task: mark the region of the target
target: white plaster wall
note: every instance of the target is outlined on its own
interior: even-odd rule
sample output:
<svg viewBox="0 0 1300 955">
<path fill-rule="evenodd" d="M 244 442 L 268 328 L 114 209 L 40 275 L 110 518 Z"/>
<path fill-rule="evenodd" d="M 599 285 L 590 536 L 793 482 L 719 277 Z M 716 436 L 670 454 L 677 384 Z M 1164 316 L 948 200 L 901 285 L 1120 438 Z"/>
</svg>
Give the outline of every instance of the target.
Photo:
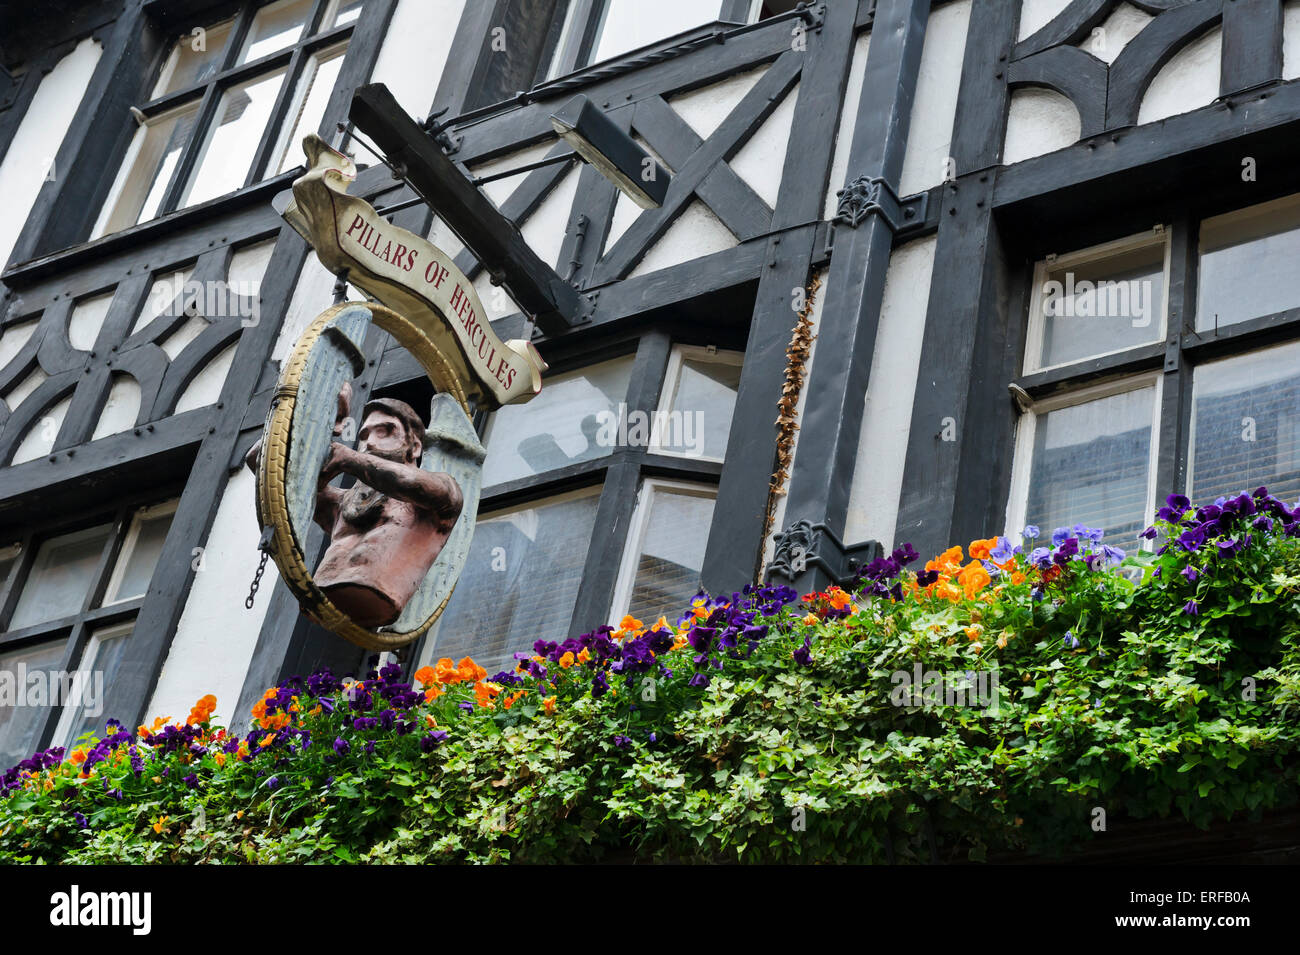
<svg viewBox="0 0 1300 955">
<path fill-rule="evenodd" d="M 762 125 L 730 160 L 730 167 L 773 209 L 776 205 L 800 87 L 796 84 Z"/>
<path fill-rule="evenodd" d="M 894 536 L 922 346 L 936 242 L 934 236 L 913 241 L 895 250 L 888 269 L 851 490 L 844 537 L 846 544 L 872 539 L 879 540 L 887 552 L 895 546 Z"/>
<path fill-rule="evenodd" d="M 822 285 L 817 294 L 810 314 L 813 338 L 804 367 L 805 375 L 804 384 L 796 404 L 796 424 L 802 423 L 809 383 L 814 372 L 814 363 L 818 346 L 821 316 L 824 308 L 826 293 L 826 270 L 817 273 L 822 278 Z M 784 529 L 788 495 L 782 494 L 777 497 L 773 515 L 772 531 L 764 542 L 763 567 L 771 562 L 774 554 L 775 536 Z M 791 463 L 787 473 L 794 474 L 801 430 L 795 430 L 791 449 Z M 789 330 L 792 335 L 797 317 L 793 311 Z M 772 412 L 774 422 L 778 410 L 773 407 Z M 788 346 L 790 339 L 788 334 L 784 342 Z"/>
<path fill-rule="evenodd" d="M 694 200 L 679 216 L 630 273 L 629 277 L 642 275 L 734 247 L 738 244 L 737 239 L 713 212 L 699 200 Z"/>
<path fill-rule="evenodd" d="M 1288 80 L 1300 77 L 1300 0 L 1288 0 L 1284 6 L 1283 41 L 1283 79 Z"/>
<path fill-rule="evenodd" d="M 1143 124 L 1193 110 L 1211 103 L 1219 96 L 1221 64 L 1221 30 L 1216 28 L 1182 48 L 1157 74 L 1148 87 L 1139 110 L 1138 123 Z"/>
<path fill-rule="evenodd" d="M 1066 97 L 1052 90 L 1034 87 L 1015 89 L 1010 98 L 1002 162 L 1009 165 L 1071 145 L 1079 139 L 1081 127 L 1080 117 L 1073 103 Z"/>
<path fill-rule="evenodd" d="M 1071 0 L 1023 0 L 1021 8 L 1018 39 L 1023 40 L 1031 36 L 1048 23 L 1063 10 L 1068 6 Z"/>
<path fill-rule="evenodd" d="M 473 176 L 481 178 L 502 173 L 545 158 L 547 152 L 554 147 L 557 140 L 553 137 L 529 146 L 468 167 Z M 482 185 L 480 190 L 499 208 L 512 193 L 522 184 L 528 173 L 523 172 Z"/>
<path fill-rule="evenodd" d="M 17 354 L 30 338 L 39 323 L 37 317 L 22 322 L 9 325 L 0 334 L 0 369 L 4 368 Z"/>
<path fill-rule="evenodd" d="M 576 195 L 581 169 L 575 166 L 566 173 L 522 226 L 520 230 L 523 238 L 542 260 L 549 263 L 563 276 L 567 271 L 567 263 L 561 266 L 560 259 L 561 248 L 567 232 L 573 204 Z"/>
<path fill-rule="evenodd" d="M 432 109 L 439 80 L 449 58 L 452 43 L 466 0 L 400 0 L 394 12 L 369 82 L 386 84 L 400 105 L 417 120 L 423 120 Z"/>
<path fill-rule="evenodd" d="M 209 692 L 217 696 L 217 719 L 229 726 L 251 660 L 273 588 L 269 584 L 276 570 L 271 564 L 251 611 L 243 606 L 259 557 L 257 546 L 260 535 L 255 512 L 255 479 L 243 466 L 227 482 L 214 522 L 203 547 L 203 569 L 195 572 L 193 584 L 146 715 L 183 719 L 196 700 Z"/>
<path fill-rule="evenodd" d="M 212 358 L 199 372 L 182 393 L 177 402 L 174 413 L 177 414 L 214 404 L 218 401 L 223 384 L 234 359 L 238 342 L 233 342 Z"/>
<path fill-rule="evenodd" d="M 16 410 L 20 404 L 28 398 L 48 377 L 38 365 L 29 372 L 27 376 L 14 385 L 5 396 L 5 400 L 11 411 Z"/>
<path fill-rule="evenodd" d="M 85 93 L 102 51 L 98 43 L 87 37 L 65 56 L 41 82 L 0 166 L 0 194 L 4 203 L 4 216 L 0 218 L 0 267 L 7 261 L 48 173 L 57 176 L 59 172 L 53 162 Z"/>
<path fill-rule="evenodd" d="M 856 40 L 838 126 L 827 195 L 824 203 L 823 218 L 829 219 L 834 216 L 838 201 L 836 194 L 844 185 L 847 175 L 848 160 L 858 108 L 870 41 L 870 34 L 865 32 Z"/>
<path fill-rule="evenodd" d="M 1080 48 L 1108 64 L 1113 63 L 1125 46 L 1141 32 L 1155 17 L 1125 2 L 1117 5 L 1102 23 L 1093 29 L 1088 37 L 1076 45 Z"/>
<path fill-rule="evenodd" d="M 632 200 L 620 191 L 615 206 L 602 251 L 602 256 L 613 248 L 616 243 L 633 223 L 643 210 Z"/>
<path fill-rule="evenodd" d="M 306 328 L 318 315 L 332 304 L 335 278 L 321 263 L 313 252 L 308 252 L 291 300 L 285 312 L 278 337 L 271 358 L 282 365 L 299 337 Z M 361 302 L 365 298 L 354 285 L 348 287 L 348 300 Z"/>
<path fill-rule="evenodd" d="M 961 0 L 938 8 L 930 15 L 926 30 L 916 93 L 910 118 L 907 144 L 898 193 L 905 196 L 926 190 L 944 181 L 949 156 L 972 0 Z"/>
<path fill-rule="evenodd" d="M 670 98 L 666 101 L 702 139 L 707 139 L 764 74 L 769 67 L 766 65 L 728 77 L 721 81 Z"/>
</svg>

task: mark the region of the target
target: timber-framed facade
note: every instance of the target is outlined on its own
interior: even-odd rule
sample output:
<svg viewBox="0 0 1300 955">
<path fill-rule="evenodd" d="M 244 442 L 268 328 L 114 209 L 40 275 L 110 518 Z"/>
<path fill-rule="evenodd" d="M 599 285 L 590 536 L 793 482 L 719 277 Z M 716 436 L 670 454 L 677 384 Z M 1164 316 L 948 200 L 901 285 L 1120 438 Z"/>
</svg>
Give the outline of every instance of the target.
<svg viewBox="0 0 1300 955">
<path fill-rule="evenodd" d="M 526 623 L 525 641 L 585 631 L 687 584 L 725 592 L 773 572 L 808 590 L 844 576 L 853 558 L 909 540 L 923 556 L 1031 518 L 1113 480 L 1100 507 L 1118 523 L 1170 490 L 1192 490 L 1196 455 L 1222 455 L 1195 411 L 1220 370 L 1259 361 L 1276 386 L 1295 382 L 1290 345 L 1300 340 L 1300 290 L 1273 276 L 1259 313 L 1198 315 L 1198 300 L 1239 301 L 1210 255 L 1287 235 L 1300 172 L 1288 158 L 1300 121 L 1300 5 L 1282 0 L 834 0 L 796 5 L 727 0 L 672 35 L 600 58 L 608 4 L 586 0 L 279 0 L 276 4 L 61 0 L 0 41 L 0 177 L 37 176 L 0 276 L 0 549 L 7 575 L 0 586 L 0 658 L 59 645 L 59 666 L 77 668 L 102 625 L 131 621 L 104 710 L 134 720 L 216 691 L 227 716 L 243 713 L 278 677 L 324 665 L 355 671 L 362 654 L 305 620 L 285 587 L 267 578 L 251 612 L 243 608 L 259 542 L 243 455 L 260 431 L 278 367 L 300 327 L 333 299 L 334 282 L 270 205 L 301 171 L 272 156 L 283 131 L 306 115 L 305 75 L 330 75 L 315 131 L 368 163 L 352 189 L 404 227 L 456 251 L 455 223 L 442 222 L 348 124 L 355 90 L 382 81 L 467 175 L 483 177 L 563 153 L 548 116 L 576 92 L 587 96 L 673 172 L 662 207 L 637 211 L 598 170 L 570 158 L 483 187 L 587 304 L 581 322 L 539 324 L 492 287 L 492 270 L 461 249 L 456 263 L 478 283 L 502 339 L 531 335 L 556 380 L 589 397 L 545 407 L 558 416 L 673 412 L 685 367 L 729 393 L 721 453 L 678 454 L 661 442 L 516 447 L 482 496 L 483 552 L 462 586 L 466 603 L 504 585 L 519 605 L 486 621 L 463 611 L 457 649 Z M 1036 286 L 1057 259 L 1076 253 L 1106 276 L 1108 244 L 1133 238 L 1151 258 L 1117 259 L 1115 277 L 1137 275 L 1161 296 L 1160 314 L 1115 341 L 1049 354 Z M 198 203 L 184 201 L 208 154 L 202 137 L 232 116 L 229 93 L 282 74 L 238 187 Z M 168 173 L 158 214 L 101 234 L 104 210 L 154 124 L 191 103 L 193 131 Z M 66 607 L 28 626 L 10 626 L 25 591 L 54 558 L 42 544 L 107 524 Z M 1027 421 L 1105 453 L 1106 442 L 1137 431 L 1141 473 L 1078 479 L 1053 468 Z M 145 591 L 119 606 L 105 596 L 139 508 L 175 500 Z M 788 479 L 774 499 L 778 414 L 795 320 L 810 301 L 816 342 L 805 371 Z M 375 331 L 358 390 L 428 402 L 427 385 L 412 358 Z M 203 81 L 155 96 L 178 37 L 225 22 L 228 46 Z M 1252 485 L 1300 481 L 1300 439 L 1280 405 L 1268 455 L 1243 461 L 1233 474 Z M 21 154 L 56 108 L 40 91 L 82 54 L 52 157 Z M 671 515 L 699 537 L 677 562 L 645 551 L 647 533 Z M 246 56 L 266 8 L 302 22 L 294 39 L 260 56 Z M 1096 401 L 1100 416 L 1127 414 L 1138 423 L 1095 435 L 1060 413 Z M 476 420 L 492 458 L 493 430 L 539 427 L 526 413 Z M 63 716 L 53 712 L 22 741 L 26 748 L 54 743 Z M 411 664 L 439 649 L 431 639 L 406 655 Z M 332 74 L 321 54 L 347 47 Z"/>
</svg>

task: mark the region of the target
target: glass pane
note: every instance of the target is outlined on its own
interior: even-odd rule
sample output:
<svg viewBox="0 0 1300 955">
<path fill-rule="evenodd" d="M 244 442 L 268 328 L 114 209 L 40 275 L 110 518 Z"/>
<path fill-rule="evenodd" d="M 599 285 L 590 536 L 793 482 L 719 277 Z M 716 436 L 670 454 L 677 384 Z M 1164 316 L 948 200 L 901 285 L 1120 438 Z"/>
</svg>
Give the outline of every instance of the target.
<svg viewBox="0 0 1300 955">
<path fill-rule="evenodd" d="M 210 133 L 181 206 L 191 206 L 239 189 L 243 187 L 254 157 L 266 131 L 266 127 L 285 75 L 285 70 L 280 69 L 229 89 L 223 96 L 217 112 L 214 128 Z"/>
<path fill-rule="evenodd" d="M 469 654 L 491 674 L 514 667 L 513 652 L 530 650 L 537 639 L 560 641 L 567 636 L 596 516 L 600 488 L 592 488 L 563 499 L 557 499 L 503 515 L 482 517 L 477 523 L 469 555 L 450 602 L 437 625 L 436 634 L 423 656 L 427 662 L 446 656 L 456 660 Z"/>
<path fill-rule="evenodd" d="M 739 365 L 688 358 L 683 360 L 672 396 L 667 417 L 656 423 L 655 447 L 669 452 L 720 460 L 724 458 L 742 369 Z"/>
<path fill-rule="evenodd" d="M 102 738 L 105 731 L 105 723 L 113 715 L 103 710 L 107 690 L 116 678 L 134 623 L 130 622 L 100 629 L 94 632 L 87 646 L 83 662 L 73 680 L 70 698 L 66 703 L 69 711 L 61 722 L 58 739 L 65 748 L 70 748 L 81 735 L 92 731 Z"/>
<path fill-rule="evenodd" d="M 541 393 L 525 404 L 505 406 L 493 415 L 487 434 L 483 481 L 485 487 L 611 454 L 617 441 L 618 423 L 627 416 L 620 405 L 625 399 L 633 360 L 630 355 L 546 379 Z M 641 440 L 648 441 L 648 432 Z"/>
<path fill-rule="evenodd" d="M 659 0 L 651 4 L 642 0 L 607 0 L 603 9 L 594 52 L 589 62 L 598 62 L 653 43 L 694 27 L 717 20 L 721 7 L 717 0 Z"/>
<path fill-rule="evenodd" d="M 322 29 L 340 26 L 357 20 L 364 4 L 364 0 L 335 0 L 332 12 L 326 19 Z"/>
<path fill-rule="evenodd" d="M 1072 362 L 1159 340 L 1163 337 L 1165 247 L 1163 243 L 1047 271 L 1041 292 L 1044 318 L 1042 348 L 1036 364 L 1041 368 Z"/>
<path fill-rule="evenodd" d="M 43 703 L 27 692 L 30 682 L 25 680 L 22 706 L 0 706 L 0 771 L 6 770 L 34 754 L 39 734 L 49 713 L 49 696 L 47 692 Z M 17 690 L 20 671 L 30 677 L 34 671 L 55 672 L 60 665 L 66 641 L 59 640 L 0 653 L 0 673 L 11 674 Z M 42 685 L 48 689 L 49 681 L 42 678 Z"/>
<path fill-rule="evenodd" d="M 304 136 L 318 131 L 344 60 L 346 45 L 312 57 L 304 70 L 298 93 L 296 113 L 291 116 L 291 121 L 279 147 L 280 160 L 276 168 L 278 173 L 305 164 L 305 155 L 300 144 Z"/>
<path fill-rule="evenodd" d="M 154 99 L 204 82 L 219 71 L 226 46 L 229 40 L 234 22 L 233 17 L 208 28 L 198 28 L 178 38 L 164 66 L 153 92 Z"/>
<path fill-rule="evenodd" d="M 94 572 L 104 545 L 112 530 L 112 524 L 105 524 L 49 539 L 41 544 L 20 596 L 9 626 L 9 630 L 18 630 L 28 626 L 81 613 L 94 581 Z"/>
<path fill-rule="evenodd" d="M 302 35 L 313 5 L 313 0 L 278 0 L 259 10 L 254 18 L 239 63 L 246 63 L 293 45 Z"/>
<path fill-rule="evenodd" d="M 1208 330 L 1300 306 L 1300 272 L 1294 265 L 1300 258 L 1300 200 L 1290 198 L 1277 202 L 1266 203 L 1238 212 L 1205 220 L 1201 225 L 1197 331 Z"/>
<path fill-rule="evenodd" d="M 149 509 L 142 509 L 136 516 L 118 557 L 113 577 L 104 600 L 105 604 L 133 599 L 146 593 L 174 515 L 173 511 L 149 514 Z"/>
<path fill-rule="evenodd" d="M 685 610 L 700 587 L 700 576 L 715 500 L 711 492 L 707 496 L 661 487 L 654 487 L 636 571 L 629 612 L 647 624 L 662 615 L 674 620 Z"/>
<path fill-rule="evenodd" d="M 1046 536 L 1054 528 L 1081 523 L 1104 530 L 1106 542 L 1130 550 L 1138 548 L 1138 534 L 1146 527 L 1155 388 L 1150 386 L 1038 415 L 1036 424 L 1026 523 L 1040 526 Z"/>
<path fill-rule="evenodd" d="M 112 193 L 105 213 L 95 231 L 96 236 L 119 231 L 141 222 L 150 220 L 159 214 L 164 196 L 182 152 L 189 140 L 198 106 L 195 102 L 152 120 L 138 129 L 126 162 Z"/>
<path fill-rule="evenodd" d="M 1198 503 L 1265 485 L 1281 499 L 1294 504 L 1300 494 L 1300 342 L 1198 366 L 1194 372 L 1192 423 L 1191 482 L 1193 498 Z"/>
</svg>

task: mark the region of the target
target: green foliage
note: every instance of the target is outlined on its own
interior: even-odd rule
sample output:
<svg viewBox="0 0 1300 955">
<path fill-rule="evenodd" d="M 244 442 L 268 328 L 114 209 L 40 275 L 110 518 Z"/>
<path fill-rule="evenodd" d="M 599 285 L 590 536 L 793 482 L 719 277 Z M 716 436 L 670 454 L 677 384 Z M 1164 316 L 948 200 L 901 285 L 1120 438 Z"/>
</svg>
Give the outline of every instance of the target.
<svg viewBox="0 0 1300 955">
<path fill-rule="evenodd" d="M 861 862 L 983 859 L 993 852 L 1073 852 L 1095 837 L 1094 808 L 1116 818 L 1182 817 L 1199 826 L 1297 804 L 1300 685 L 1300 541 L 1278 529 L 1225 556 L 1206 546 L 1129 557 L 1116 569 L 1080 557 L 1041 569 L 1019 553 L 987 584 L 956 554 L 931 564 L 940 581 L 917 589 L 915 574 L 902 572 L 903 599 L 831 593 L 749 615 L 767 633 L 729 652 L 700 650 L 679 638 L 644 675 L 609 674 L 611 693 L 593 697 L 594 657 L 499 690 L 462 667 L 426 681 L 444 692 L 405 709 L 382 697 L 395 673 L 362 683 L 370 704 L 354 709 L 346 689 L 292 687 L 293 707 L 270 713 L 244 740 L 250 756 L 221 752 L 234 738 L 208 727 L 169 751 L 163 730 L 136 744 L 137 773 L 122 741 L 84 777 L 75 764 L 38 772 L 0 801 L 0 862 L 383 863 L 632 860 L 644 861 Z M 937 705 L 914 680 L 918 668 L 943 674 L 950 689 L 966 670 L 998 674 L 998 707 Z M 697 602 L 700 618 L 674 628 L 673 637 L 722 618 L 746 599 L 732 594 L 724 604 Z M 396 708 L 396 722 L 357 729 L 352 721 Z M 652 629 L 637 624 L 616 635 L 625 642 Z"/>
</svg>

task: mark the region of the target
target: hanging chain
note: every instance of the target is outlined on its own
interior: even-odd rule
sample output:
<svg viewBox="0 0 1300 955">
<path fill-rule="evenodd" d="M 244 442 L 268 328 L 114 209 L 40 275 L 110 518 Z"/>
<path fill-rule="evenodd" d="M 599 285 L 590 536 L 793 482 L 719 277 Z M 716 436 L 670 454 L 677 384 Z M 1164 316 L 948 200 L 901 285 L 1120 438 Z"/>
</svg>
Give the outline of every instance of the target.
<svg viewBox="0 0 1300 955">
<path fill-rule="evenodd" d="M 269 555 L 271 541 L 274 535 L 274 527 L 269 525 L 264 528 L 258 547 L 261 552 L 261 557 L 250 586 L 249 594 L 245 601 L 245 607 L 251 610 L 254 606 L 255 600 L 265 569 Z"/>
</svg>

